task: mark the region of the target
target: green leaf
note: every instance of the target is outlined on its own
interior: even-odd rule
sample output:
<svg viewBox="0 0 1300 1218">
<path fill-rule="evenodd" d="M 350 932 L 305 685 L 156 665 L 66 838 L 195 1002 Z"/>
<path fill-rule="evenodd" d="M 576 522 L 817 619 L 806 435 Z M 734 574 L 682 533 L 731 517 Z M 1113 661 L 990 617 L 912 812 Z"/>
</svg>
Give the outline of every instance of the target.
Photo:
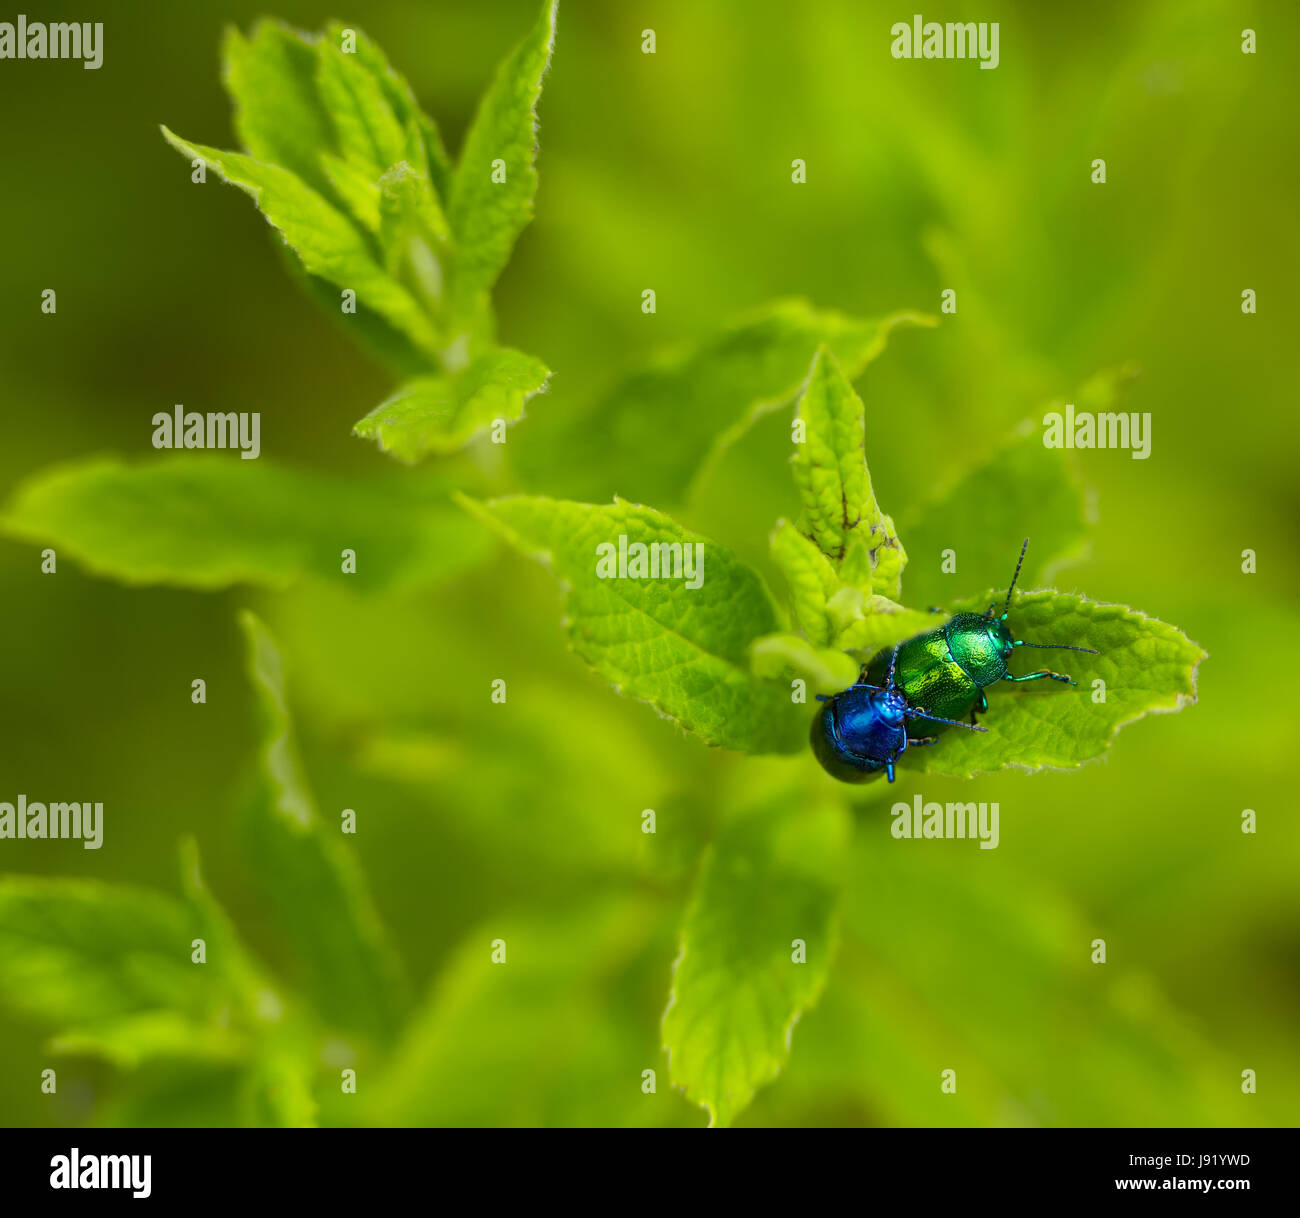
<svg viewBox="0 0 1300 1218">
<path fill-rule="evenodd" d="M 319 158 L 321 166 L 332 188 L 345 204 L 354 219 L 372 234 L 378 235 L 380 226 L 380 189 L 378 179 L 354 162 L 348 161 L 329 153 L 322 153 Z"/>
<path fill-rule="evenodd" d="M 224 84 L 235 105 L 234 126 L 240 142 L 255 160 L 283 167 L 319 192 L 328 193 L 328 183 L 318 159 L 321 152 L 333 147 L 333 130 L 316 88 L 318 53 L 314 40 L 279 22 L 264 19 L 256 23 L 248 40 L 235 27 L 227 27 L 223 45 Z"/>
<path fill-rule="evenodd" d="M 933 318 L 905 311 L 881 319 L 863 320 L 830 311 L 815 310 L 804 300 L 777 301 L 745 316 L 702 343 L 666 357 L 618 384 L 573 422 L 544 450 L 548 467 L 536 470 L 537 478 L 556 478 L 549 465 L 565 462 L 561 475 L 566 493 L 582 498 L 604 498 L 613 493 L 665 506 L 685 502 L 696 482 L 758 419 L 791 403 L 806 380 L 819 345 L 826 344 L 849 377 L 856 377 L 882 351 L 895 327 L 936 324 Z"/>
<path fill-rule="evenodd" d="M 1152 713 L 1176 711 L 1196 701 L 1196 670 L 1207 654 L 1174 627 L 1123 605 L 1102 603 L 1048 590 L 1016 594 L 1008 622 L 1018 640 L 1095 648 L 1100 654 L 1019 649 L 1011 669 L 1018 675 L 1048 667 L 1072 676 L 1077 688 L 1046 680 L 1015 684 L 1001 682 L 986 689 L 990 710 L 980 719 L 987 733 L 948 731 L 934 747 L 907 752 L 908 765 L 930 772 L 965 777 L 993 769 L 1070 769 L 1105 755 L 1120 728 Z M 982 612 L 1000 594 L 994 592 L 955 605 L 954 611 Z M 1105 681 L 1105 702 L 1094 701 L 1093 681 Z"/>
<path fill-rule="evenodd" d="M 194 1062 L 238 1063 L 248 1054 L 248 1041 L 243 1034 L 227 1026 L 206 1024 L 175 1011 L 159 1009 L 110 1020 L 88 1027 L 76 1028 L 51 1038 L 49 1045 L 51 1052 L 72 1056 L 100 1058 L 126 1070 L 133 1070 L 145 1063 L 158 1060 Z"/>
<path fill-rule="evenodd" d="M 309 273 L 356 293 L 359 309 L 372 309 L 431 355 L 439 349 L 440 339 L 427 313 L 416 299 L 375 263 L 364 235 L 324 197 L 291 171 L 240 154 L 191 143 L 162 128 L 166 140 L 186 157 L 202 159 L 227 181 L 249 194 L 272 226 L 279 230 Z"/>
<path fill-rule="evenodd" d="M 311 1070 L 300 1053 L 284 1052 L 270 1055 L 259 1063 L 253 1078 L 253 1101 L 258 1104 L 262 1119 L 258 1122 L 280 1128 L 315 1128 L 318 1124 L 318 1108 L 311 1084 Z"/>
<path fill-rule="evenodd" d="M 820 349 L 797 407 L 796 418 L 805 425 L 802 440 L 795 444 L 790 467 L 804 507 L 800 527 L 837 566 L 847 583 L 897 599 L 906 556 L 891 519 L 882 513 L 875 497 L 865 458 L 865 416 L 862 402 L 829 349 Z"/>
<path fill-rule="evenodd" d="M 818 545 L 787 522 L 781 520 L 771 538 L 771 555 L 790 587 L 794 619 L 814 646 L 863 653 L 860 658 L 864 660 L 881 648 L 934 627 L 935 619 L 932 615 L 911 610 L 884 596 L 874 595 L 850 583 L 844 583 L 831 560 L 819 549 Z M 836 663 L 831 671 L 846 672 L 845 665 Z M 857 660 L 852 663 L 856 674 Z"/>
<path fill-rule="evenodd" d="M 664 1045 L 670 1052 L 671 1080 L 709 1112 L 711 1125 L 728 1126 L 760 1087 L 777 1077 L 790 1053 L 794 1024 L 820 998 L 836 946 L 841 865 L 850 837 L 848 815 L 838 806 L 800 807 L 797 798 L 782 798 L 728 822 L 707 857 L 683 925 L 670 1002 L 663 1021 Z M 806 963 L 794 963 L 795 940 L 802 942 Z"/>
<path fill-rule="evenodd" d="M 386 97 L 381 83 L 355 54 L 345 54 L 327 38 L 318 42 L 317 81 L 319 96 L 329 115 L 337 137 L 336 144 L 344 160 L 368 170 L 374 179 L 405 156 L 405 134 Z"/>
<path fill-rule="evenodd" d="M 311 1072 L 300 1059 L 277 1053 L 233 1065 L 212 1055 L 167 1060 L 124 1079 L 98 1100 L 95 1125 L 108 1128 L 131 1127 L 165 1128 L 308 1127 L 315 1125 L 316 1103 L 310 1087 Z M 337 1086 L 337 1074 L 331 1081 Z"/>
<path fill-rule="evenodd" d="M 531 219 L 538 178 L 534 164 L 537 147 L 535 110 L 554 45 L 557 0 L 545 0 L 538 22 L 502 64 L 482 100 L 467 135 L 453 179 L 447 211 L 458 251 L 453 297 L 456 316 L 471 316 L 506 264 L 517 237 Z M 493 162 L 504 161 L 505 181 L 493 181 Z"/>
<path fill-rule="evenodd" d="M 286 274 L 312 298 L 333 327 L 349 341 L 356 341 L 378 361 L 391 369 L 399 377 L 421 376 L 429 372 L 431 364 L 428 352 L 418 346 L 406 335 L 373 310 L 361 309 L 351 314 L 342 314 L 339 289 L 325 279 L 309 274 L 287 244 L 273 243 L 274 250 Z M 358 216 L 358 224 L 373 222 L 376 235 L 378 226 L 379 188 L 376 181 L 368 198 L 354 197 L 348 204 L 350 211 L 367 213 L 368 221 Z M 361 188 L 356 181 L 343 184 L 341 192 L 351 187 Z"/>
<path fill-rule="evenodd" d="M 799 627 L 814 645 L 825 646 L 832 640 L 832 625 L 828 610 L 828 603 L 841 586 L 834 566 L 813 541 L 801 533 L 787 521 L 780 520 L 770 538 L 771 557 L 782 573 L 790 592 L 793 616 Z"/>
<path fill-rule="evenodd" d="M 0 1000 L 24 1014 L 55 1026 L 51 1052 L 98 1057 L 129 1070 L 156 1060 L 248 1065 L 281 1018 L 285 1005 L 246 954 L 229 920 L 202 886 L 192 842 L 186 852 L 186 907 L 151 891 L 84 881 L 13 879 L 0 882 Z M 206 955 L 202 965 L 192 962 L 193 942 L 203 939 Z"/>
<path fill-rule="evenodd" d="M 151 891 L 91 881 L 9 876 L 0 881 L 0 1000 L 26 1016 L 70 1029 L 166 1009 L 198 1016 L 213 1009 L 220 997 L 215 974 L 190 963 L 194 924 L 178 903 Z"/>
<path fill-rule="evenodd" d="M 115 1087 L 101 1098 L 96 1110 L 96 1124 L 101 1127 L 176 1128 L 250 1127 L 268 1123 L 259 1108 L 256 1096 L 250 1093 L 245 1072 L 221 1063 L 193 1062 L 188 1064 L 168 1062 L 165 1069 L 147 1070 L 140 1076 L 128 1076 L 123 1086 Z"/>
<path fill-rule="evenodd" d="M 429 179 L 402 159 L 379 178 L 379 239 L 384 251 L 386 269 L 393 278 L 409 288 L 436 313 L 441 309 L 444 287 L 443 279 L 448 237 L 447 226 Z"/>
<path fill-rule="evenodd" d="M 429 179 L 406 160 L 400 160 L 379 179 L 380 199 L 380 238 L 389 260 L 390 271 L 394 269 L 400 255 L 404 254 L 403 244 L 416 235 L 433 249 L 441 247 L 448 237 L 447 222 L 441 211 Z"/>
<path fill-rule="evenodd" d="M 886 597 L 866 594 L 859 588 L 844 585 L 828 603 L 834 645 L 847 651 L 859 652 L 864 660 L 882 648 L 934 628 L 943 621 L 942 617 L 905 608 Z"/>
<path fill-rule="evenodd" d="M 281 1127 L 310 1127 L 317 1124 L 316 1105 L 311 1089 L 313 1039 L 299 1009 L 282 997 L 241 942 L 238 932 L 202 876 L 197 845 L 191 837 L 181 842 L 181 873 L 183 893 L 207 948 L 208 967 L 218 967 L 231 986 L 233 1006 L 241 1024 L 254 1030 L 258 1037 L 246 1065 L 248 1098 L 258 1106 L 259 1121 Z M 209 1055 L 191 1049 L 190 1058 Z M 165 1028 L 154 1037 L 165 1036 Z"/>
<path fill-rule="evenodd" d="M 841 692 L 856 681 L 861 666 L 844 652 L 829 648 L 817 648 L 800 636 L 784 632 L 761 637 L 751 645 L 751 661 L 753 670 L 758 676 L 787 682 L 794 676 L 807 681 L 810 693 L 829 695 Z"/>
<path fill-rule="evenodd" d="M 459 449 L 499 418 L 511 422 L 522 417 L 526 403 L 536 394 L 544 391 L 550 373 L 540 361 L 508 348 L 493 348 L 453 377 L 419 377 L 403 384 L 394 394 L 354 426 L 357 436 L 375 439 L 384 450 L 405 461 L 413 462 L 431 454 L 446 454 Z"/>
<path fill-rule="evenodd" d="M 806 730 L 801 707 L 792 706 L 787 688 L 755 678 L 749 667 L 748 646 L 756 638 L 777 630 L 776 612 L 760 577 L 724 548 L 687 531 L 669 517 L 651 509 L 617 501 L 611 505 L 591 505 L 534 497 L 510 497 L 481 504 L 460 496 L 460 502 L 523 551 L 542 558 L 566 587 L 565 611 L 572 648 L 625 695 L 644 700 L 710 744 L 753 752 L 794 751 L 801 747 Z M 681 578 L 603 578 L 596 569 L 614 570 L 621 537 L 626 539 L 630 566 L 633 546 L 676 545 Z"/>
<path fill-rule="evenodd" d="M 392 111 L 404 129 L 416 128 L 423 139 L 424 153 L 421 162 L 426 168 L 440 199 L 444 204 L 450 196 L 451 173 L 449 160 L 435 123 L 420 107 L 409 84 L 390 64 L 381 49 L 358 29 L 333 22 L 326 27 L 325 36 L 334 46 L 342 48 L 345 30 L 351 32 L 355 57 L 367 67 L 378 82 Z"/>
<path fill-rule="evenodd" d="M 258 699 L 262 721 L 260 789 L 245 818 L 250 856 L 292 945 L 294 960 L 304 974 L 305 986 L 323 1017 L 341 1027 L 381 1040 L 395 1031 L 406 995 L 402 975 L 360 869 L 337 824 L 326 826 L 320 819 L 297 753 L 279 651 L 264 623 L 245 610 L 238 617 L 247 641 L 249 675 Z"/>
<path fill-rule="evenodd" d="M 437 487 L 389 479 L 358 481 L 279 468 L 263 458 L 247 462 L 232 455 L 178 455 L 141 465 L 127 465 L 109 457 L 48 468 L 19 486 L 0 523 L 0 530 L 14 537 L 50 545 L 96 574 L 131 584 L 162 583 L 207 590 L 244 582 L 282 588 L 304 576 L 338 579 L 344 547 L 357 552 L 356 588 L 367 589 L 428 582 L 475 563 L 487 550 L 481 532 L 448 505 Z"/>
<path fill-rule="evenodd" d="M 250 1023 L 274 1021 L 285 1005 L 260 966 L 249 954 L 229 916 L 209 888 L 202 873 L 197 843 L 191 836 L 181 841 L 181 883 L 183 894 L 196 928 L 195 934 L 206 942 L 207 967 L 217 968 L 229 983 L 233 998 L 245 1019 Z"/>
</svg>

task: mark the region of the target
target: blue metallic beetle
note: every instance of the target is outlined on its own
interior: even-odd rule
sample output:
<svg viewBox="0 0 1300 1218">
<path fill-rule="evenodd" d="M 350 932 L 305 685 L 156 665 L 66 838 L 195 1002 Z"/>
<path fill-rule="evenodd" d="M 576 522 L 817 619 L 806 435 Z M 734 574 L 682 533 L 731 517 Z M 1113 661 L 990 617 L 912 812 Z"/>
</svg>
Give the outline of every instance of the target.
<svg viewBox="0 0 1300 1218">
<path fill-rule="evenodd" d="M 857 683 L 840 693 L 829 697 L 818 694 L 818 700 L 824 703 L 813 720 L 810 733 L 813 752 L 825 770 L 839 780 L 852 783 L 864 783 L 884 769 L 891 784 L 895 779 L 895 762 L 908 746 L 919 747 L 935 743 L 935 739 L 909 740 L 906 720 L 917 718 L 976 731 L 986 731 L 985 727 L 937 717 L 909 705 L 895 684 L 898 646 L 892 652 L 886 683 L 882 686 L 864 682 L 865 665 Z"/>
</svg>

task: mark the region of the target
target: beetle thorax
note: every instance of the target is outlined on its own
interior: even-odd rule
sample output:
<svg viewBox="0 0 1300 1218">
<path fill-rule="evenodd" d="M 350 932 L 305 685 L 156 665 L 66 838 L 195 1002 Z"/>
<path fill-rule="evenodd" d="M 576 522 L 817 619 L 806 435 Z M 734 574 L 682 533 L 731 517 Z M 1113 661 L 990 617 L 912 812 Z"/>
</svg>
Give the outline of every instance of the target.
<svg viewBox="0 0 1300 1218">
<path fill-rule="evenodd" d="M 1007 663 L 1014 646 L 1014 641 L 1004 621 L 998 618 L 970 613 L 954 615 L 944 629 L 951 657 L 979 687 L 984 687 L 1002 679 L 1008 671 Z"/>
</svg>

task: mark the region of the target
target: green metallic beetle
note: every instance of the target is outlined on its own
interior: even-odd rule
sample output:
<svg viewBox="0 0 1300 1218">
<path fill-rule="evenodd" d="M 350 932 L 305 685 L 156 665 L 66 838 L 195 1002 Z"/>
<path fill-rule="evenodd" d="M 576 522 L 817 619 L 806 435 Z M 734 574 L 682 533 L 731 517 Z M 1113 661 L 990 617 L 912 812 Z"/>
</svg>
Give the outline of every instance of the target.
<svg viewBox="0 0 1300 1218">
<path fill-rule="evenodd" d="M 1007 662 L 1017 647 L 1073 650 L 1098 654 L 1094 649 L 1054 644 L 1031 643 L 1015 639 L 1006 623 L 1011 599 L 1029 542 L 1025 539 L 1001 616 L 994 616 L 995 604 L 982 614 L 958 613 L 942 626 L 901 643 L 897 648 L 896 681 L 908 704 L 938 719 L 961 720 L 969 714 L 971 724 L 989 707 L 984 688 L 999 681 L 1020 682 L 1047 679 L 1074 685 L 1073 678 L 1044 669 L 1021 676 L 1010 676 Z M 891 649 L 886 649 L 869 661 L 862 679 L 879 684 L 890 667 Z M 913 718 L 906 723 L 909 738 L 928 739 L 946 729 L 942 726 L 929 727 L 926 720 Z"/>
</svg>

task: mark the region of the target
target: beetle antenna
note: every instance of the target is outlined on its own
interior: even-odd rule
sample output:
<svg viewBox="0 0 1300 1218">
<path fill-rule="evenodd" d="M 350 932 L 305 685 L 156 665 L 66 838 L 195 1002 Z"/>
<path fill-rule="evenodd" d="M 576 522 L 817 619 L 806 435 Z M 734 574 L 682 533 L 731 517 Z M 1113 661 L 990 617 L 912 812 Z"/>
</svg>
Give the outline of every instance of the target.
<svg viewBox="0 0 1300 1218">
<path fill-rule="evenodd" d="M 910 717 L 917 717 L 940 723 L 963 727 L 969 730 L 986 732 L 987 728 L 980 725 L 966 723 L 962 721 L 943 718 L 931 715 L 917 709 L 910 707 L 903 713 Z"/>
<path fill-rule="evenodd" d="M 1004 619 L 1009 611 L 1010 601 L 1022 567 L 1024 557 L 1030 540 L 1026 538 L 1023 543 L 1022 547 L 1013 578 L 1009 587 L 1002 617 L 1003 615 Z"/>
<path fill-rule="evenodd" d="M 1029 647 L 1045 649 L 1060 649 L 1071 650 L 1093 654 L 1101 654 L 1097 649 L 1093 649 L 1069 645 L 1045 644 L 1022 641 L 1014 641 L 1012 646 L 1019 647 Z"/>
<path fill-rule="evenodd" d="M 898 644 L 895 644 L 892 650 L 890 663 L 887 680 L 885 688 L 891 691 L 895 686 L 895 674 L 898 650 Z"/>
</svg>

